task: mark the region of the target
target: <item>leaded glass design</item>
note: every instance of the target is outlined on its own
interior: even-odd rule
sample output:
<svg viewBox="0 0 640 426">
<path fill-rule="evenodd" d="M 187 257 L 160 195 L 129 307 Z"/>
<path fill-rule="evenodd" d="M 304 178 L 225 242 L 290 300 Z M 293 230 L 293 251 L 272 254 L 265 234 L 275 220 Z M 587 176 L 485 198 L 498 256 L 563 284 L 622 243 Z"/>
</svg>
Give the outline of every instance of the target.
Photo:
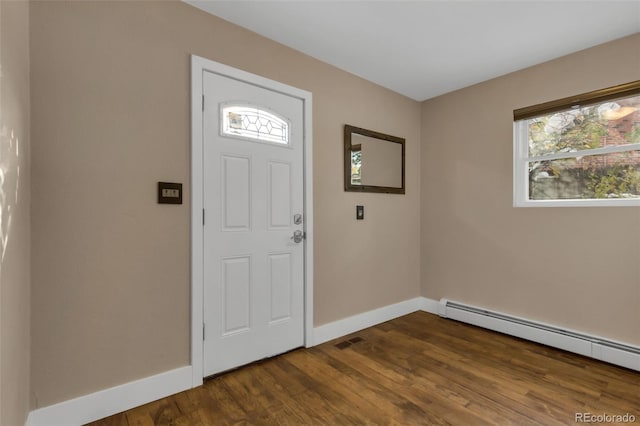
<svg viewBox="0 0 640 426">
<path fill-rule="evenodd" d="M 222 135 L 235 136 L 273 143 L 289 145 L 289 122 L 271 112 L 249 105 L 222 105 Z"/>
</svg>

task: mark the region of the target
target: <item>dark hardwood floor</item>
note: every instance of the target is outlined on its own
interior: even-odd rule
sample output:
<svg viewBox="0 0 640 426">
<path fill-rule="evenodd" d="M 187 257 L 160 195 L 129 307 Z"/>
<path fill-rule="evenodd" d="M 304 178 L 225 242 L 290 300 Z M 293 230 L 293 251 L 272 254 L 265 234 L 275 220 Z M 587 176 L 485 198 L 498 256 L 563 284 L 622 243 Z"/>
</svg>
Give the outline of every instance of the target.
<svg viewBox="0 0 640 426">
<path fill-rule="evenodd" d="M 629 414 L 640 424 L 640 373 L 569 353 L 442 318 L 427 313 L 417 312 L 310 349 L 301 349 L 245 367 L 207 381 L 203 386 L 94 422 L 90 425 L 206 425 L 242 424 L 255 425 L 340 425 L 363 424 L 427 425 L 479 425 L 484 424 L 545 425 L 574 424 L 578 413 L 615 416 Z"/>
</svg>

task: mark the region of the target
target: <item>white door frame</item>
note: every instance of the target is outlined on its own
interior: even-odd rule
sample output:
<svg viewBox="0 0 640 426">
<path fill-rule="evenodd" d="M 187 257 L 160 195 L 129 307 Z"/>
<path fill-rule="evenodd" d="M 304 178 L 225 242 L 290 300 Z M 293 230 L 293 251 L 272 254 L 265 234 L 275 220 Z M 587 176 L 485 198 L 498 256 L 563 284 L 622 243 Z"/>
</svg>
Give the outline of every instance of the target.
<svg viewBox="0 0 640 426">
<path fill-rule="evenodd" d="M 313 222 L 312 161 L 312 93 L 194 55 L 191 58 L 191 362 L 193 381 L 193 388 L 203 383 L 204 364 L 203 359 L 203 294 L 204 290 L 203 219 L 203 113 L 202 109 L 203 83 L 203 72 L 207 71 L 248 83 L 300 99 L 303 105 L 304 207 L 304 229 L 306 236 L 304 243 L 304 340 L 306 348 L 312 346 L 313 328 Z"/>
</svg>

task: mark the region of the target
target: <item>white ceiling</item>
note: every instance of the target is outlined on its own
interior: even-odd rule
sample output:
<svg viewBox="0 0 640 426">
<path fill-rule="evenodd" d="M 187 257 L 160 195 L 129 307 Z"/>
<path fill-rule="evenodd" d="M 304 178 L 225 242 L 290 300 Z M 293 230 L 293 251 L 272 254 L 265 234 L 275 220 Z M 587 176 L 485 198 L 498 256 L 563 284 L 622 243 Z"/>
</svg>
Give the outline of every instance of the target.
<svg viewBox="0 0 640 426">
<path fill-rule="evenodd" d="M 184 0 L 190 4 L 311 56 L 407 96 L 420 101 L 624 36 L 640 32 L 640 0 L 630 1 L 550 1 L 398 1 L 312 1 L 308 0 L 286 1 L 218 1 Z"/>
</svg>

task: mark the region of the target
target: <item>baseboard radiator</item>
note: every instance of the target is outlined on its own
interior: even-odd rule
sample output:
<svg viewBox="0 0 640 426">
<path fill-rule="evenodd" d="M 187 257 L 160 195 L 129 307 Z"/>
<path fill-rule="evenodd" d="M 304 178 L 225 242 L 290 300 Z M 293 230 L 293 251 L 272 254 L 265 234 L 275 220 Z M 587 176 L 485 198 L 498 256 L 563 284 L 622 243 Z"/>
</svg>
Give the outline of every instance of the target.
<svg viewBox="0 0 640 426">
<path fill-rule="evenodd" d="M 442 317 L 449 318 L 517 337 L 554 347 L 638 371 L 640 371 L 640 347 L 634 346 L 549 325 L 484 309 L 445 299 L 441 299 L 439 303 L 439 310 L 438 314 Z"/>
</svg>

